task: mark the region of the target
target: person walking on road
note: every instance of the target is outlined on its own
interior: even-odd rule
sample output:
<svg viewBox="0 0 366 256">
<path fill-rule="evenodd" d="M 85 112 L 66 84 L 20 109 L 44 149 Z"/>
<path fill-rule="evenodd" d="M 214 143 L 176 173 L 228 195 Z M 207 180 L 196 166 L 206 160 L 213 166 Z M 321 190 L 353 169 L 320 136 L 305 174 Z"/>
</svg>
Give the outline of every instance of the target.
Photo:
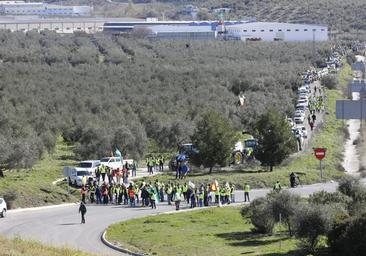
<svg viewBox="0 0 366 256">
<path fill-rule="evenodd" d="M 313 123 L 315 123 L 316 119 L 316 117 L 315 113 L 313 113 L 312 118 Z"/>
<path fill-rule="evenodd" d="M 250 191 L 250 185 L 246 183 L 244 186 L 244 202 L 247 202 L 247 199 L 249 203 L 250 201 L 249 193 Z"/>
<path fill-rule="evenodd" d="M 277 181 L 274 186 L 273 189 L 275 192 L 279 193 L 280 192 L 282 188 L 280 183 L 281 182 Z"/>
<path fill-rule="evenodd" d="M 85 204 L 81 201 L 79 209 L 79 213 L 81 214 L 81 224 L 85 224 L 85 215 L 87 211 Z"/>
</svg>

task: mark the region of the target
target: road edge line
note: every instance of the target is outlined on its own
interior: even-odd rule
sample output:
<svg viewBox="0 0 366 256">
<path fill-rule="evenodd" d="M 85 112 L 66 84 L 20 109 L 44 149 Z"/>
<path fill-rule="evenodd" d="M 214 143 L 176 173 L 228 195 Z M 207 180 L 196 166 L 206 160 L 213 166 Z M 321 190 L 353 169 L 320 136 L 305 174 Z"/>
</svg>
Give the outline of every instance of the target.
<svg viewBox="0 0 366 256">
<path fill-rule="evenodd" d="M 145 256 L 148 254 L 142 254 L 133 252 L 125 248 L 118 246 L 115 245 L 108 241 L 105 236 L 106 236 L 107 230 L 108 228 L 104 230 L 101 236 L 101 241 L 108 247 L 114 250 L 131 255 L 136 256 Z"/>
<path fill-rule="evenodd" d="M 184 212 L 188 212 L 200 210 L 206 210 L 211 208 L 220 207 L 234 207 L 243 206 L 247 204 L 242 202 L 236 202 L 238 203 L 233 203 L 219 206 L 199 207 L 184 209 L 177 211 L 172 210 L 172 211 L 157 213 L 153 213 L 145 216 L 134 218 L 132 219 L 137 219 L 156 216 L 161 214 L 162 215 L 166 214 L 167 215 L 179 213 Z M 115 245 L 110 242 L 105 238 L 107 231 L 109 227 L 107 227 L 103 232 L 101 236 L 101 241 L 108 247 L 117 251 L 131 255 L 136 256 L 145 256 L 150 254 L 143 253 L 139 253 L 133 252 L 125 248 L 118 246 Z M 129 221 L 130 220 L 124 220 L 126 221 L 121 221 L 117 222 L 117 223 Z"/>
</svg>

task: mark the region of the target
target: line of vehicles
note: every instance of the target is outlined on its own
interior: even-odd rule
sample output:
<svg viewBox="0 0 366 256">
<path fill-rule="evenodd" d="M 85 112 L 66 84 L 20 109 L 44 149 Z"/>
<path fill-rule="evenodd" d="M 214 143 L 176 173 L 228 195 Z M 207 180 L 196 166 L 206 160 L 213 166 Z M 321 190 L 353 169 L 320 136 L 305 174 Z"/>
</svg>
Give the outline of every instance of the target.
<svg viewBox="0 0 366 256">
<path fill-rule="evenodd" d="M 124 165 L 128 164 L 132 164 L 134 160 L 130 159 L 124 159 L 120 157 L 104 157 L 99 160 L 88 160 L 79 162 L 78 166 L 74 167 L 75 166 L 68 166 L 64 167 L 63 171 L 64 175 L 68 178 L 68 183 L 77 187 L 82 186 L 83 178 L 85 176 L 87 180 L 96 176 L 95 172 L 97 168 L 101 165 L 108 167 L 113 170 L 122 169 Z"/>
<path fill-rule="evenodd" d="M 0 198 L 0 217 L 3 218 L 6 216 L 7 210 L 7 206 L 6 202 L 4 198 Z"/>
</svg>

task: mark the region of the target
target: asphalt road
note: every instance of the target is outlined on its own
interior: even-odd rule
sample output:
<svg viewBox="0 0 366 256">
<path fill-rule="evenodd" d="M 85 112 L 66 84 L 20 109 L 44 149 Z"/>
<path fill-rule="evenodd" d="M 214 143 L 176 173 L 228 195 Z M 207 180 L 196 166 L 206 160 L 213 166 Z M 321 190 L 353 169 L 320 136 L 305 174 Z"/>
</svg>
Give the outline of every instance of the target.
<svg viewBox="0 0 366 256">
<path fill-rule="evenodd" d="M 60 246 L 66 246 L 101 255 L 124 255 L 110 249 L 103 244 L 100 238 L 103 231 L 111 224 L 121 221 L 163 212 L 174 211 L 174 206 L 169 206 L 165 203 L 157 204 L 157 209 L 143 208 L 131 208 L 124 206 L 111 205 L 107 206 L 87 205 L 86 224 L 80 225 L 80 216 L 78 213 L 78 205 L 74 205 L 62 206 L 54 208 L 43 208 L 26 211 L 9 211 L 7 217 L 0 220 L 0 233 L 8 237 L 19 236 L 26 239 L 38 240 L 46 244 Z M 333 182 L 325 183 L 297 187 L 293 189 L 288 189 L 292 192 L 303 196 L 307 196 L 314 192 L 324 190 L 330 192 L 336 191 L 337 183 Z M 258 189 L 251 191 L 250 195 L 252 199 L 265 195 L 270 189 Z M 236 202 L 243 202 L 243 191 L 236 191 Z M 184 208 L 189 208 L 184 204 Z"/>
</svg>

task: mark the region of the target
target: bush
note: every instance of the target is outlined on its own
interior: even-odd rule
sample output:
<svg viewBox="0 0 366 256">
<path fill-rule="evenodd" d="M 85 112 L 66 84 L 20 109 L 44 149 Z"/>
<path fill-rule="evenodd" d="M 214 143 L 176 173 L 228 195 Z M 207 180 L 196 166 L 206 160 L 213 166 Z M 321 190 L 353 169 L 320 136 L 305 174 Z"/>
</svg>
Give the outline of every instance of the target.
<svg viewBox="0 0 366 256">
<path fill-rule="evenodd" d="M 338 225 L 333 228 L 328 237 L 329 244 L 333 255 L 338 256 L 356 256 L 365 255 L 366 249 L 366 214 L 365 214 L 353 219 L 349 219 Z"/>
<path fill-rule="evenodd" d="M 337 191 L 338 192 L 330 193 L 325 191 L 321 191 L 319 192 L 313 193 L 313 194 L 309 196 L 309 203 L 319 205 L 339 204 L 343 204 L 346 205 L 351 202 L 351 198 Z"/>
<path fill-rule="evenodd" d="M 295 213 L 295 212 L 299 205 L 300 200 L 301 200 L 300 196 L 296 195 L 293 194 L 287 191 L 282 191 L 281 193 L 277 194 L 273 194 L 273 199 L 270 204 L 271 204 L 272 211 L 273 217 L 277 223 L 278 222 L 280 221 L 279 217 L 281 213 L 281 220 L 282 222 L 287 224 L 288 228 L 289 234 L 292 235 L 291 220 Z"/>
<path fill-rule="evenodd" d="M 339 180 L 338 191 L 341 192 L 343 194 L 352 198 L 355 199 L 366 192 L 365 188 L 361 183 L 359 178 L 352 176 L 347 175 L 347 176 L 342 177 L 340 181 Z"/>
<path fill-rule="evenodd" d="M 334 221 L 334 215 L 332 210 L 328 207 L 317 205 L 304 205 L 298 208 L 294 216 L 293 221 L 295 229 L 295 233 L 296 237 L 300 238 L 301 242 L 305 249 L 312 253 L 315 252 L 317 247 L 320 236 L 327 235 L 331 228 Z"/>
<path fill-rule="evenodd" d="M 264 197 L 253 200 L 249 206 L 242 208 L 241 213 L 241 214 L 245 219 L 249 218 L 254 226 L 255 227 L 254 231 L 260 233 L 267 234 L 271 234 L 273 230 L 275 223 L 272 212 L 270 199 L 268 197 L 266 198 L 265 199 Z"/>
<path fill-rule="evenodd" d="M 327 88 L 330 89 L 336 89 L 337 85 L 337 81 L 335 77 L 336 76 L 329 75 L 327 75 L 321 78 L 321 84 Z"/>
</svg>

